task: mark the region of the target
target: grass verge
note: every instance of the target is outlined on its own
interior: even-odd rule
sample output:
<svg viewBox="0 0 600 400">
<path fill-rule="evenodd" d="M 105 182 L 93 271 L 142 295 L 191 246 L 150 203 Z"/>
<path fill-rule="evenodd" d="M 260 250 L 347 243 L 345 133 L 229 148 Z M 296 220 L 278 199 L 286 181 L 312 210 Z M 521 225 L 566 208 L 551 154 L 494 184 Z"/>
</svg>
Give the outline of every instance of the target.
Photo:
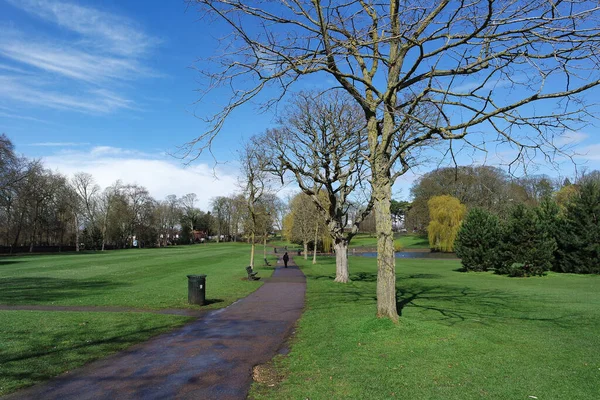
<svg viewBox="0 0 600 400">
<path fill-rule="evenodd" d="M 335 267 L 333 258 L 322 258 L 316 266 L 297 258 L 307 276 L 307 304 L 289 354 L 275 359 L 274 364 L 286 379 L 272 387 L 254 383 L 250 397 L 256 399 L 385 399 L 400 398 L 423 399 L 588 399 L 600 397 L 600 305 L 600 277 L 551 274 L 541 278 L 510 278 L 490 274 L 460 273 L 458 260 L 398 260 L 398 306 L 402 314 L 399 324 L 375 318 L 376 292 L 376 260 L 351 257 L 351 283 L 345 285 L 333 283 Z"/>
<path fill-rule="evenodd" d="M 188 322 L 190 318 L 167 315 L 132 313 L 40 312 L 36 311 L 0 311 L 0 396 L 18 389 L 44 381 L 54 376 L 81 366 L 90 361 L 106 356 L 161 333 L 171 330 Z"/>
</svg>

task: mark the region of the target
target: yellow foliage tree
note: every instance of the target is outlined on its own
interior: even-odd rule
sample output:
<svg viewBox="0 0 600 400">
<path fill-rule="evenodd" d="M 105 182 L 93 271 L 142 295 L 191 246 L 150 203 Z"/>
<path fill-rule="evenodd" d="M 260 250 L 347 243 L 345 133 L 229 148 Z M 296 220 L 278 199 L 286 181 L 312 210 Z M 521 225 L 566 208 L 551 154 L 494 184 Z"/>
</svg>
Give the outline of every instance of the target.
<svg viewBox="0 0 600 400">
<path fill-rule="evenodd" d="M 283 220 L 283 227 L 282 234 L 285 239 L 290 242 L 291 242 L 293 234 L 294 222 L 294 217 L 293 212 L 291 212 L 285 216 Z"/>
<path fill-rule="evenodd" d="M 435 250 L 445 252 L 452 252 L 455 240 L 462 221 L 466 213 L 466 206 L 460 202 L 457 198 L 447 195 L 432 197 L 428 202 L 430 221 L 428 228 L 428 235 L 430 247 Z"/>
</svg>

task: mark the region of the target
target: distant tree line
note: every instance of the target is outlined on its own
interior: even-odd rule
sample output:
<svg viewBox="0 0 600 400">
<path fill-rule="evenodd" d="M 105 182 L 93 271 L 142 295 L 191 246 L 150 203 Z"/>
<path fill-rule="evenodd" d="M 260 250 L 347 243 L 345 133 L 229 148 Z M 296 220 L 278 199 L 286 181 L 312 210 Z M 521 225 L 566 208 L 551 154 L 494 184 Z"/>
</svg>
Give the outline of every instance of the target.
<svg viewBox="0 0 600 400">
<path fill-rule="evenodd" d="M 0 142 L 0 253 L 18 252 L 78 250 L 82 248 L 98 250 L 133 247 L 157 247 L 178 244 L 187 244 L 212 237 L 215 241 L 248 239 L 251 226 L 246 196 L 242 193 L 212 198 L 211 209 L 204 211 L 197 207 L 197 195 L 192 193 L 179 197 L 170 194 L 163 200 L 154 199 L 145 187 L 135 184 L 128 184 L 118 181 L 103 190 L 95 182 L 91 174 L 79 173 L 70 178 L 45 168 L 40 161 L 18 156 L 10 139 L 2 133 Z M 267 221 L 261 221 L 260 234 L 270 233 L 277 225 L 281 226 L 281 212 L 273 212 Z M 270 201 L 274 204 L 279 200 L 271 197 Z"/>
<path fill-rule="evenodd" d="M 413 183 L 411 193 L 413 200 L 406 208 L 406 226 L 409 231 L 426 233 L 430 220 L 428 201 L 435 196 L 448 195 L 456 198 L 469 209 L 476 207 L 486 210 L 496 215 L 503 215 L 513 204 L 523 204 L 527 206 L 537 206 L 545 198 L 552 195 L 562 187 L 570 184 L 568 179 L 563 182 L 556 180 L 544 175 L 536 175 L 514 178 L 501 169 L 493 166 L 459 166 L 436 169 L 425 174 Z"/>
</svg>

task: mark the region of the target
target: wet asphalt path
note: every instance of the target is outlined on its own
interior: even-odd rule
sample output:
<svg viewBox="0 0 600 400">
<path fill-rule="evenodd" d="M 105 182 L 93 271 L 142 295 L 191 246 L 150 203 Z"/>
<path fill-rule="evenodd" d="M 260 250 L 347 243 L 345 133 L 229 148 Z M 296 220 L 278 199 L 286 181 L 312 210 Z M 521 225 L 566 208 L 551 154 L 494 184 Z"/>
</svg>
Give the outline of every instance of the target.
<svg viewBox="0 0 600 400">
<path fill-rule="evenodd" d="M 252 380 L 252 367 L 267 362 L 276 354 L 292 331 L 295 323 L 300 316 L 303 308 L 306 284 L 304 275 L 290 259 L 290 268 L 278 267 L 270 278 L 255 292 L 224 309 L 211 312 L 180 329 L 134 346 L 127 350 L 58 377 L 46 383 L 5 396 L 2 400 L 29 399 L 199 399 L 245 399 Z"/>
</svg>

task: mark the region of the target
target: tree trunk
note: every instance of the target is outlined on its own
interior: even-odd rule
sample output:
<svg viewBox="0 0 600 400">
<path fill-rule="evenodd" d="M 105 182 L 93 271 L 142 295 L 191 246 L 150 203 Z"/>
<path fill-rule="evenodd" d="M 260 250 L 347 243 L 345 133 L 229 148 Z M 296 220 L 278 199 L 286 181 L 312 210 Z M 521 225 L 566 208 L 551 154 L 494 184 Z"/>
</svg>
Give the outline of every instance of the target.
<svg viewBox="0 0 600 400">
<path fill-rule="evenodd" d="M 313 259 L 312 263 L 313 265 L 317 263 L 316 259 L 317 253 L 317 248 L 318 236 L 319 228 L 317 224 L 315 231 L 315 237 L 313 251 Z"/>
<path fill-rule="evenodd" d="M 76 244 L 75 242 L 76 252 L 78 252 L 80 251 L 80 247 L 79 242 L 80 242 L 79 237 L 79 224 L 77 215 L 75 214 L 74 220 L 75 226 L 75 238 Z"/>
<path fill-rule="evenodd" d="M 383 318 L 389 318 L 397 323 L 398 318 L 396 300 L 396 284 L 395 261 L 391 212 L 390 212 L 392 185 L 390 173 L 387 167 L 387 157 L 383 156 L 379 156 L 376 160 L 373 170 L 373 178 L 372 185 L 374 200 L 374 207 L 377 235 L 377 259 L 378 265 L 377 288 L 377 316 Z"/>
<path fill-rule="evenodd" d="M 334 247 L 335 251 L 336 261 L 336 277 L 334 281 L 341 283 L 346 283 L 349 281 L 348 258 L 348 242 L 344 239 L 335 239 Z"/>
<path fill-rule="evenodd" d="M 267 243 L 267 236 L 265 235 L 263 239 L 263 256 L 266 261 L 267 253 L 266 249 Z"/>
<path fill-rule="evenodd" d="M 254 231 L 251 235 L 251 252 L 250 261 L 250 265 L 253 269 L 254 265 L 255 245 L 255 236 Z M 250 238 L 249 239 L 250 241 Z"/>
<path fill-rule="evenodd" d="M 304 250 L 304 259 L 307 260 L 308 258 L 307 253 L 308 255 L 308 242 L 306 241 L 305 240 L 303 244 Z"/>
</svg>

